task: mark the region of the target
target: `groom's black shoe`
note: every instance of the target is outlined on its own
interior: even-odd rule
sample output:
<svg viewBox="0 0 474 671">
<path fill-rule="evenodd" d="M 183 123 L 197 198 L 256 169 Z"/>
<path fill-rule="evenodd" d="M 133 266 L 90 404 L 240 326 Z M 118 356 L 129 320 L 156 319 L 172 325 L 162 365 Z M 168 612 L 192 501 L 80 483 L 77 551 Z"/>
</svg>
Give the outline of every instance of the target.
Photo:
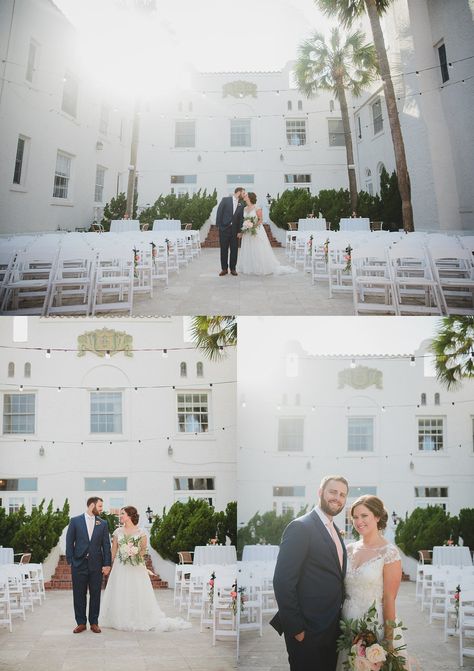
<svg viewBox="0 0 474 671">
<path fill-rule="evenodd" d="M 228 271 L 226 270 L 222 270 L 219 274 L 219 276 L 224 276 L 228 274 Z"/>
<path fill-rule="evenodd" d="M 86 630 L 87 628 L 85 624 L 80 624 L 76 626 L 76 627 L 73 631 L 73 633 L 81 633 L 81 632 Z"/>
<path fill-rule="evenodd" d="M 101 629 L 99 628 L 98 624 L 91 624 L 90 627 L 91 631 L 95 633 L 101 633 Z"/>
<path fill-rule="evenodd" d="M 231 274 L 234 276 L 236 276 L 239 274 L 235 271 L 237 270 L 231 270 Z"/>
</svg>

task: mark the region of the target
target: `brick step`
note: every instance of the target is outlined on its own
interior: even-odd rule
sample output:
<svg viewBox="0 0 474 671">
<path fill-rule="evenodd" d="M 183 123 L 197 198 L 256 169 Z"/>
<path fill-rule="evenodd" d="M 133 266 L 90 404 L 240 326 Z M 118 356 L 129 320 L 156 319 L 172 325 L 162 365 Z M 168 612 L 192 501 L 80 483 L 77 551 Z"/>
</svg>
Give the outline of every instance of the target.
<svg viewBox="0 0 474 671">
<path fill-rule="evenodd" d="M 72 588 L 71 568 L 67 563 L 65 556 L 61 555 L 55 571 L 50 581 L 45 583 L 45 589 L 52 590 L 71 590 Z M 161 580 L 160 575 L 152 575 L 150 579 L 153 589 L 164 589 L 168 588 L 168 582 Z M 150 556 L 146 556 L 145 564 L 147 569 L 155 573 L 153 566 L 152 561 Z M 104 577 L 102 588 L 104 589 L 107 583 L 107 578 Z"/>
<path fill-rule="evenodd" d="M 209 230 L 208 234 L 205 241 L 200 245 L 204 248 L 219 248 L 219 233 L 216 225 L 212 225 Z M 274 237 L 268 224 L 264 224 L 265 229 L 268 238 L 272 247 L 281 247 L 281 243 L 278 242 Z"/>
</svg>

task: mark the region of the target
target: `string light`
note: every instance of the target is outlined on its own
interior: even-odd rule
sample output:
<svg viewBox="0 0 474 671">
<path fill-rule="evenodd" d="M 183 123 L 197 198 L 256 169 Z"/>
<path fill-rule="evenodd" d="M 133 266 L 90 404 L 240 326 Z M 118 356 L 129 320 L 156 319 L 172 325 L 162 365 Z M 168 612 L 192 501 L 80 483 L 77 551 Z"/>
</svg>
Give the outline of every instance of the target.
<svg viewBox="0 0 474 671">
<path fill-rule="evenodd" d="M 105 358 L 110 360 L 111 356 L 110 350 L 106 350 L 105 354 Z"/>
<path fill-rule="evenodd" d="M 414 356 L 411 356 L 410 359 L 410 366 L 413 367 L 416 365 L 416 361 Z"/>
<path fill-rule="evenodd" d="M 51 350 L 49 349 L 47 349 L 45 355 L 46 358 L 49 359 L 51 358 Z"/>
<path fill-rule="evenodd" d="M 350 364 L 350 368 L 353 369 L 357 368 L 356 367 L 356 364 L 355 359 L 352 359 Z"/>
</svg>

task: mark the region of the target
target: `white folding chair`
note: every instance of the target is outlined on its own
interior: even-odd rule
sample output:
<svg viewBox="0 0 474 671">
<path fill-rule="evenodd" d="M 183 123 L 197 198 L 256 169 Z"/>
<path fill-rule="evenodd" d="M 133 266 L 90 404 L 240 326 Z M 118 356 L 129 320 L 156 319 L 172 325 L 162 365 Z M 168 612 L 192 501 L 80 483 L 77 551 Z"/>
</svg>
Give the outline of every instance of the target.
<svg viewBox="0 0 474 671">
<path fill-rule="evenodd" d="M 134 267 L 133 250 L 127 249 L 118 250 L 114 253 L 107 251 L 101 251 L 98 258 L 91 313 L 93 317 L 98 313 L 124 311 L 131 315 L 133 303 Z"/>
<path fill-rule="evenodd" d="M 440 290 L 432 272 L 431 264 L 425 248 L 421 243 L 403 240 L 399 243 L 395 244 L 387 250 L 395 293 L 395 299 L 399 315 L 410 314 L 442 315 Z"/>
<path fill-rule="evenodd" d="M 443 245 L 430 242 L 428 248 L 429 255 L 432 263 L 433 276 L 438 285 L 444 314 L 449 315 L 474 315 L 474 256 L 458 243 L 446 237 Z"/>
<path fill-rule="evenodd" d="M 3 297 L 1 307 L 2 313 L 45 315 L 51 282 L 59 250 L 48 248 L 34 251 L 29 250 L 18 253 L 10 270 L 8 278 L 2 285 Z"/>
<path fill-rule="evenodd" d="M 7 625 L 11 634 L 12 631 L 12 620 L 10 604 L 9 582 L 7 576 L 0 572 L 0 625 Z"/>
<path fill-rule="evenodd" d="M 395 290 L 385 245 L 376 239 L 373 243 L 368 243 L 353 250 L 351 262 L 354 312 L 358 315 L 368 313 L 391 314 L 398 315 L 398 309 L 395 297 Z"/>
<path fill-rule="evenodd" d="M 462 668 L 464 665 L 464 657 L 474 657 L 474 646 L 467 646 L 467 638 L 474 638 L 474 590 L 462 590 L 460 595 L 459 602 L 459 643 L 460 665 Z"/>
<path fill-rule="evenodd" d="M 90 250 L 82 249 L 81 255 L 74 254 L 70 251 L 61 250 L 59 257 L 52 276 L 48 302 L 45 315 L 66 314 L 79 314 L 90 315 L 96 264 L 96 253 Z"/>
</svg>

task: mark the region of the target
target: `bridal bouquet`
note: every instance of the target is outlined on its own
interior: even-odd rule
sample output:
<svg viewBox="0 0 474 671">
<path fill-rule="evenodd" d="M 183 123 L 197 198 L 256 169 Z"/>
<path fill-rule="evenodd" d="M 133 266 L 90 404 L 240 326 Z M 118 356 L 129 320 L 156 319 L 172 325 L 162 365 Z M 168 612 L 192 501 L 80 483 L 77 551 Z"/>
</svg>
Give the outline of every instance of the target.
<svg viewBox="0 0 474 671">
<path fill-rule="evenodd" d="M 345 671 L 405 671 L 406 659 L 398 653 L 406 647 L 405 645 L 391 646 L 377 634 L 377 630 L 384 628 L 378 622 L 377 611 L 374 603 L 363 617 L 356 619 L 340 620 L 341 632 L 337 645 L 339 652 L 347 652 L 347 658 L 343 663 Z M 400 622 L 388 622 L 388 625 L 394 629 L 399 628 L 405 629 Z M 402 638 L 398 633 L 394 638 L 393 643 Z"/>
<path fill-rule="evenodd" d="M 250 232 L 251 235 L 256 235 L 258 226 L 258 217 L 254 216 L 246 216 L 244 218 L 241 233 L 246 233 Z"/>
<path fill-rule="evenodd" d="M 118 542 L 118 556 L 121 563 L 133 566 L 139 565 L 144 563 L 143 557 L 140 553 L 140 538 L 136 537 L 123 535 Z"/>
</svg>

